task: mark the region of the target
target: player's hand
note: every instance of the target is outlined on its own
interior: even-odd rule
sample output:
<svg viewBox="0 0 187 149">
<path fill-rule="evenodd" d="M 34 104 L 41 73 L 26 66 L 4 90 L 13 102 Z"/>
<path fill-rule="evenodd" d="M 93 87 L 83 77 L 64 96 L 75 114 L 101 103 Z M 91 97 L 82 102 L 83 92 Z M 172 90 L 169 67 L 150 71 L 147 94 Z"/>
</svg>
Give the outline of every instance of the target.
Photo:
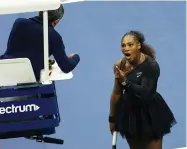
<svg viewBox="0 0 187 149">
<path fill-rule="evenodd" d="M 117 66 L 116 65 L 114 70 L 115 74 L 115 78 L 117 78 L 120 82 L 124 82 L 129 72 L 130 72 L 134 69 L 133 68 L 129 63 L 126 63 L 125 67 L 125 71 L 123 71 Z"/>
<path fill-rule="evenodd" d="M 115 66 L 115 78 L 119 79 L 120 81 L 124 81 L 124 80 L 126 76 L 125 72 L 124 72 L 121 70 L 120 70 L 118 66 Z"/>
</svg>

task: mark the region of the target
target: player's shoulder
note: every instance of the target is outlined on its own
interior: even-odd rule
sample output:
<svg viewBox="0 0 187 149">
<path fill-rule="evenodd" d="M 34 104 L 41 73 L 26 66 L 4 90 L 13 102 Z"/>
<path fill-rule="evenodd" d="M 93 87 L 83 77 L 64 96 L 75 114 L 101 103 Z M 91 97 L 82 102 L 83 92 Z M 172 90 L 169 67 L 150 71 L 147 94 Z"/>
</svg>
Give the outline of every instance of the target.
<svg viewBox="0 0 187 149">
<path fill-rule="evenodd" d="M 148 69 L 153 70 L 160 70 L 160 68 L 159 63 L 156 61 L 157 60 L 150 57 L 148 57 L 147 60 L 148 66 L 147 64 L 148 68 Z"/>
</svg>

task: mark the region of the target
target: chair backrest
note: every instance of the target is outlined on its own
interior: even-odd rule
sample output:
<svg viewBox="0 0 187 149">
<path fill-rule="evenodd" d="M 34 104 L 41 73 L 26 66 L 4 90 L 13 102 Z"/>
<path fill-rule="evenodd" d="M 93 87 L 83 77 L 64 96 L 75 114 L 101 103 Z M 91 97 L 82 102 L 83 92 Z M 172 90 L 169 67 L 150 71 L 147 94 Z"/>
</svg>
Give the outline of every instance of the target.
<svg viewBox="0 0 187 149">
<path fill-rule="evenodd" d="M 16 85 L 20 83 L 32 83 L 36 82 L 36 80 L 32 66 L 30 60 L 27 58 L 17 58 L 15 59 L 4 59 L 0 60 L 0 86 L 11 86 Z"/>
</svg>

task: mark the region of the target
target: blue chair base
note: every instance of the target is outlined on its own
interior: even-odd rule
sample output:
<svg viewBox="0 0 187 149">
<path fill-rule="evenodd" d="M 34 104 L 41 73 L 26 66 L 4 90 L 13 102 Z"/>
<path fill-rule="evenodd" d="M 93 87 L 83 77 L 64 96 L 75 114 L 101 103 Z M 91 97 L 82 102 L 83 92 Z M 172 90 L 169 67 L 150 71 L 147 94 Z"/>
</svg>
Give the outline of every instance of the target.
<svg viewBox="0 0 187 149">
<path fill-rule="evenodd" d="M 55 128 L 59 126 L 60 120 L 60 116 L 58 107 L 58 103 L 56 93 L 55 84 L 45 85 L 36 83 L 34 84 L 24 84 L 12 87 L 0 88 L 0 98 L 11 97 L 30 96 L 31 98 L 24 100 L 19 100 L 3 102 L 0 102 L 0 139 L 15 138 L 33 136 L 39 136 L 40 138 L 44 135 L 50 135 L 55 133 Z"/>
</svg>

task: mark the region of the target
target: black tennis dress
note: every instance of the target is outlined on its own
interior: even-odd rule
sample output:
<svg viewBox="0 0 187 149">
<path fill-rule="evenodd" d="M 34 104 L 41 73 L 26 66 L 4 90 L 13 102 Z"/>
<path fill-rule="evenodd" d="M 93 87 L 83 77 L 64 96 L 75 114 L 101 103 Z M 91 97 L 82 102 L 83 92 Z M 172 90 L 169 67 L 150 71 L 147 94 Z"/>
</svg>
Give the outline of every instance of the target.
<svg viewBox="0 0 187 149">
<path fill-rule="evenodd" d="M 140 64 L 130 72 L 127 76 L 126 85 L 123 86 L 123 92 L 120 97 L 119 101 L 117 105 L 116 118 L 116 129 L 121 133 L 122 137 L 134 137 L 139 138 L 146 137 L 150 138 L 157 139 L 161 137 L 170 132 L 171 127 L 177 123 L 172 112 L 163 98 L 157 91 L 157 82 L 160 74 L 160 70 L 159 65 L 155 60 L 150 57 L 148 57 L 144 62 Z M 121 69 L 124 65 L 124 62 L 121 62 Z"/>
</svg>

